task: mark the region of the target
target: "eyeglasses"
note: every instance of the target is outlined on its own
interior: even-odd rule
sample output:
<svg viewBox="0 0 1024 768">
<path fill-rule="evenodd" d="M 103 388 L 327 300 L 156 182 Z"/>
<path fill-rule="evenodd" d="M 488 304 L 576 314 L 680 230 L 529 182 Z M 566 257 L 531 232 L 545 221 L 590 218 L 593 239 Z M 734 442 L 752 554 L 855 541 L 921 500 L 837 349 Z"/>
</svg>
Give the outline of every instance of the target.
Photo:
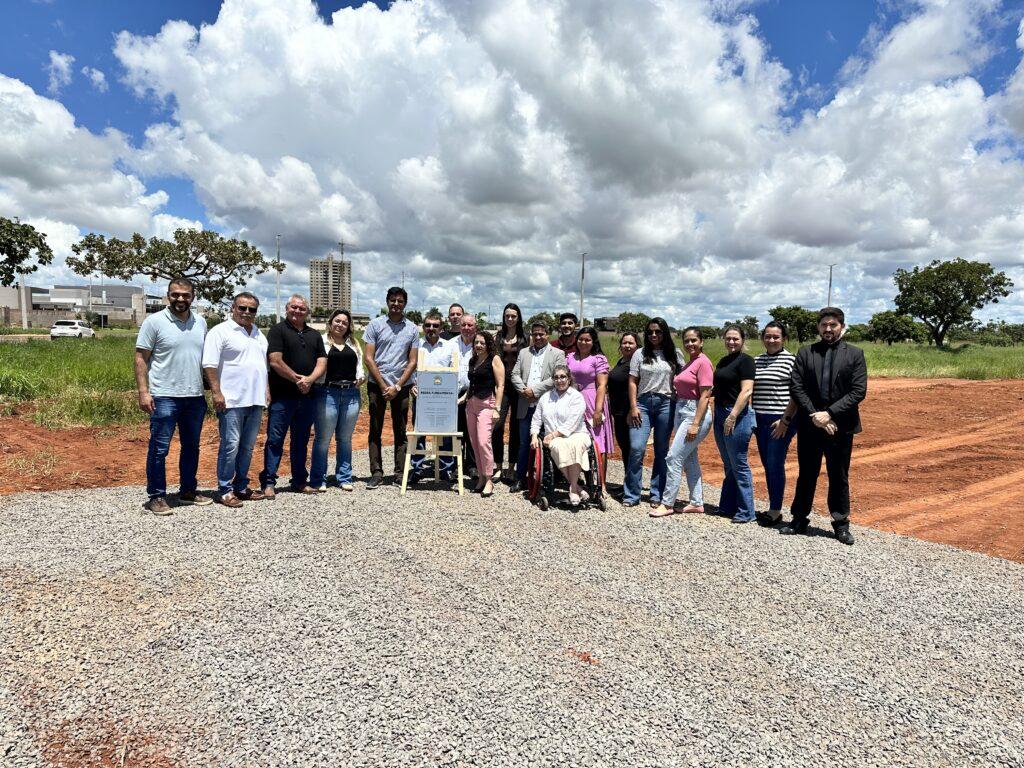
<svg viewBox="0 0 1024 768">
<path fill-rule="evenodd" d="M 424 323 L 424 328 L 429 329 L 438 329 L 442 326 L 441 325 L 440 323 Z"/>
<path fill-rule="evenodd" d="M 250 314 L 254 315 L 258 312 L 258 308 L 256 307 L 242 306 L 240 305 L 235 307 L 236 311 L 243 314 Z"/>
<path fill-rule="evenodd" d="M 661 329 L 648 329 L 646 332 L 647 334 L 652 336 L 655 335 L 663 335 L 663 333 Z"/>
<path fill-rule="evenodd" d="M 565 375 L 556 375 L 552 377 L 555 380 L 568 380 L 569 377 Z"/>
</svg>

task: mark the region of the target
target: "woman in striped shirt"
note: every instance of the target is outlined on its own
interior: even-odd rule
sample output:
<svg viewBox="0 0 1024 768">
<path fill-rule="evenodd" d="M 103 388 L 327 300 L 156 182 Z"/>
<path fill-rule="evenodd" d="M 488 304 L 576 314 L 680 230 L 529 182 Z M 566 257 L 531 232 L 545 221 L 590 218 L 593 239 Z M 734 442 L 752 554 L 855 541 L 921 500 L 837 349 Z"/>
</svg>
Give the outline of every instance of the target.
<svg viewBox="0 0 1024 768">
<path fill-rule="evenodd" d="M 756 514 L 760 525 L 771 526 L 779 522 L 782 514 L 781 509 L 785 488 L 785 460 L 795 429 L 792 419 L 796 411 L 796 404 L 790 393 L 790 381 L 796 357 L 784 347 L 787 336 L 785 327 L 780 323 L 773 321 L 767 324 L 760 336 L 766 352 L 755 359 L 755 377 L 752 402 L 756 417 L 755 433 L 758 450 L 765 473 L 769 496 L 769 511 Z"/>
</svg>

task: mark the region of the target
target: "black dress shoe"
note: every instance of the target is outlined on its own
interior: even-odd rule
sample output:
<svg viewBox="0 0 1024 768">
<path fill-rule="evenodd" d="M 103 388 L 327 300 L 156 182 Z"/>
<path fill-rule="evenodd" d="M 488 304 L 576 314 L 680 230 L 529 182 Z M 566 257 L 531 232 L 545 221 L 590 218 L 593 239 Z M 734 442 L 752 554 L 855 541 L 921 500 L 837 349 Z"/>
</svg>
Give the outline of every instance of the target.
<svg viewBox="0 0 1024 768">
<path fill-rule="evenodd" d="M 758 524 L 763 527 L 773 527 L 782 521 L 782 516 L 774 517 L 764 512 L 756 512 L 755 517 Z"/>
<path fill-rule="evenodd" d="M 835 535 L 836 540 L 845 545 L 852 546 L 854 543 L 854 538 L 849 529 L 849 524 L 844 524 L 842 525 L 834 525 Z"/>
<path fill-rule="evenodd" d="M 383 483 L 383 478 L 380 476 L 373 476 L 366 482 L 366 489 L 376 489 L 380 487 Z"/>
<path fill-rule="evenodd" d="M 791 522 L 780 529 L 779 533 L 783 535 L 801 535 L 806 534 L 810 522 L 805 518 L 794 518 Z"/>
<path fill-rule="evenodd" d="M 522 493 L 525 489 L 523 482 L 518 479 L 510 486 L 510 493 Z"/>
</svg>

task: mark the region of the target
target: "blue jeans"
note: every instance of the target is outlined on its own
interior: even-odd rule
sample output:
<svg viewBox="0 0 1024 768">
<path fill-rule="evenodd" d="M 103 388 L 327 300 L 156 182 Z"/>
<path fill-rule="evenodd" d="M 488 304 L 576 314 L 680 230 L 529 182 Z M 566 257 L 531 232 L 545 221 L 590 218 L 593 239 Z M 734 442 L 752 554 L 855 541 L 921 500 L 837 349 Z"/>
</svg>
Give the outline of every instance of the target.
<svg viewBox="0 0 1024 768">
<path fill-rule="evenodd" d="M 650 501 L 655 504 L 661 501 L 667 480 L 666 461 L 675 407 L 674 401 L 667 396 L 649 393 L 640 396 L 637 403 L 641 418 L 641 426 L 630 428 L 630 447 L 624 483 L 624 503 L 635 503 L 640 500 L 643 476 L 643 461 L 649 436 L 653 428 L 654 436 L 654 460 L 651 477 L 650 490 Z"/>
<path fill-rule="evenodd" d="M 201 396 L 179 397 L 153 396 L 155 411 L 150 415 L 150 437 L 146 462 L 147 492 L 150 498 L 166 497 L 166 459 L 174 432 L 178 429 L 181 448 L 179 458 L 180 492 L 188 494 L 196 492 L 201 430 L 207 410 L 206 397 Z"/>
<path fill-rule="evenodd" d="M 710 407 L 706 409 L 695 440 L 689 441 L 685 440 L 687 431 L 694 422 L 698 400 L 681 400 L 677 402 L 675 415 L 676 429 L 674 438 L 666 460 L 667 478 L 661 502 L 667 506 L 674 506 L 681 484 L 682 474 L 685 470 L 688 487 L 688 500 L 690 504 L 699 506 L 703 504 L 702 474 L 698 458 L 698 447 L 710 431 L 712 420 Z"/>
<path fill-rule="evenodd" d="M 755 516 L 752 473 L 748 461 L 748 452 L 750 440 L 755 426 L 755 417 L 752 408 L 746 407 L 736 421 L 732 434 L 725 436 L 724 431 L 724 421 L 733 409 L 716 405 L 714 420 L 714 435 L 722 460 L 725 473 L 719 505 L 719 512 L 743 521 L 753 520 Z"/>
<path fill-rule="evenodd" d="M 217 463 L 218 490 L 221 495 L 231 492 L 237 493 L 247 490 L 249 485 L 249 470 L 254 446 L 260 430 L 264 407 L 257 405 L 252 406 L 229 408 L 218 414 L 218 422 L 220 441 Z"/>
<path fill-rule="evenodd" d="M 267 428 L 267 437 L 264 452 L 264 468 L 260 475 L 261 487 L 276 486 L 278 469 L 282 458 L 285 437 L 290 429 L 291 435 L 290 445 L 291 485 L 297 488 L 305 485 L 307 480 L 306 459 L 310 434 L 316 414 L 316 400 L 312 395 L 301 398 L 292 398 L 275 401 L 270 404 Z"/>
<path fill-rule="evenodd" d="M 527 478 L 531 441 L 530 431 L 532 419 L 536 409 L 536 405 L 532 405 L 523 418 L 518 420 L 519 438 L 519 447 L 516 468 L 517 479 L 524 482 Z"/>
<path fill-rule="evenodd" d="M 781 511 L 786 484 L 785 463 L 789 447 L 796 430 L 796 422 L 791 422 L 784 436 L 776 439 L 771 436 L 773 423 L 782 417 L 777 414 L 766 414 L 756 413 L 756 441 L 762 464 L 764 468 L 769 497 L 769 509 L 773 511 Z"/>
<path fill-rule="evenodd" d="M 361 404 L 360 390 L 356 387 L 345 389 L 323 386 L 316 389 L 315 397 L 316 407 L 315 437 L 313 447 L 309 483 L 317 489 L 325 484 L 331 438 L 335 436 L 336 446 L 335 480 L 340 485 L 352 482 L 352 436 L 356 425 Z"/>
</svg>

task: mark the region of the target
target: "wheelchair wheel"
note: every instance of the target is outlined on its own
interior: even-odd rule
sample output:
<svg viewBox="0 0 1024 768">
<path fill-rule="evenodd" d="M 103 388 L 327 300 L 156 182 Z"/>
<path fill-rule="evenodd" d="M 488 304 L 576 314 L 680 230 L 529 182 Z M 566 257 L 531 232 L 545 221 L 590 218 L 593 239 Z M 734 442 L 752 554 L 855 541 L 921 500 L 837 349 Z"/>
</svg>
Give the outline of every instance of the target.
<svg viewBox="0 0 1024 768">
<path fill-rule="evenodd" d="M 547 511 L 549 508 L 549 503 L 547 497 L 543 495 L 541 495 L 537 498 L 536 503 L 537 507 L 542 511 Z"/>
</svg>

